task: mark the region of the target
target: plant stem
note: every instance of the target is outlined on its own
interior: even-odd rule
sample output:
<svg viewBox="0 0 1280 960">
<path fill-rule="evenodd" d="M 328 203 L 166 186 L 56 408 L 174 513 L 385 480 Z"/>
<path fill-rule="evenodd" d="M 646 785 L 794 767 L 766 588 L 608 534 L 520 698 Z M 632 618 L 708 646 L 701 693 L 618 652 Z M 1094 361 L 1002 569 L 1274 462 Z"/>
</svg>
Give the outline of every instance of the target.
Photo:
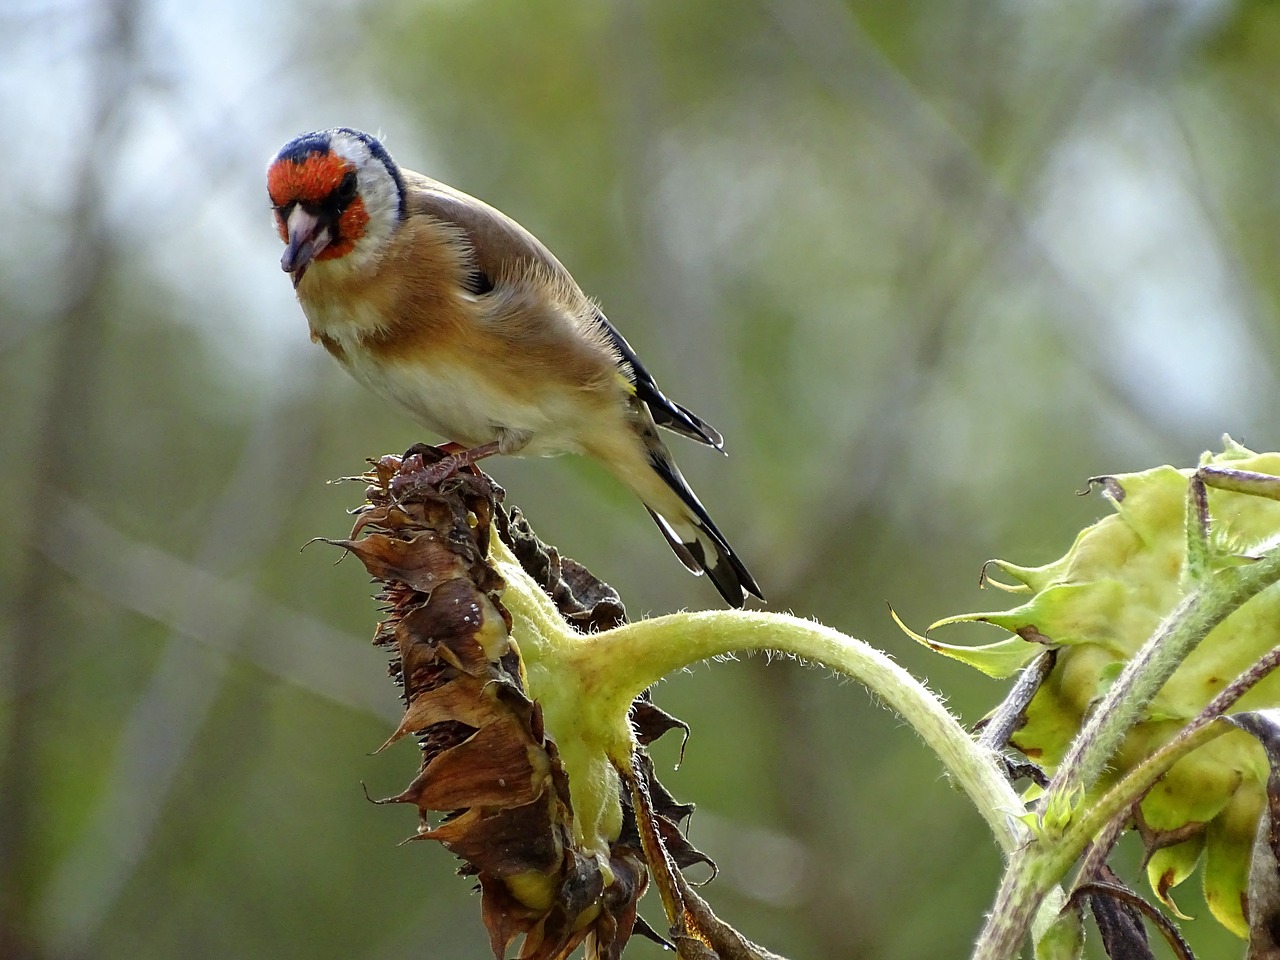
<svg viewBox="0 0 1280 960">
<path fill-rule="evenodd" d="M 865 685 L 918 732 L 987 822 L 1001 850 L 1016 863 L 1028 837 L 1017 819 L 1026 808 L 987 748 L 977 744 L 936 695 L 882 651 L 821 624 L 782 614 L 731 610 L 675 614 L 633 623 L 586 637 L 569 630 L 542 589 L 530 580 L 504 543 L 494 537 L 490 555 L 508 584 L 502 600 L 514 619 L 512 634 L 518 640 L 528 673 L 530 693 L 564 687 L 566 674 L 575 675 L 572 698 L 581 712 L 588 703 L 597 717 L 619 718 L 614 742 L 595 744 L 617 763 L 627 763 L 633 742 L 624 718 L 635 696 L 673 672 L 715 657 L 754 652 L 780 652 L 828 667 Z M 1011 892 L 1028 907 L 1026 923 L 1041 933 L 1052 923 L 1066 897 L 1038 872 L 1019 873 L 1022 886 Z M 549 728 L 554 729 L 556 717 L 548 715 Z M 542 675 L 554 670 L 558 679 Z M 1023 926 L 1017 942 L 1027 934 Z"/>
<path fill-rule="evenodd" d="M 819 623 L 781 614 L 732 610 L 679 614 L 636 622 L 590 639 L 592 644 L 607 649 L 609 658 L 628 665 L 628 669 L 609 673 L 603 693 L 627 704 L 648 685 L 675 671 L 709 658 L 735 653 L 777 651 L 819 663 L 856 680 L 871 690 L 918 732 L 983 815 L 1004 852 L 1011 852 L 1023 838 L 1013 827 L 1011 818 L 1022 811 L 1023 803 L 994 762 L 992 753 L 979 747 L 936 695 L 882 651 Z"/>
<path fill-rule="evenodd" d="M 987 822 L 1006 855 L 1026 838 L 1014 825 L 1025 806 L 987 750 L 979 746 L 935 694 L 882 651 L 821 624 L 782 614 L 733 610 L 683 613 L 634 622 L 600 634 L 559 636 L 567 631 L 542 591 L 527 578 L 504 544 L 494 537 L 492 554 L 509 586 L 503 601 L 519 624 L 512 634 L 517 636 L 531 673 L 537 669 L 541 650 L 555 646 L 559 669 L 564 671 L 566 657 L 580 677 L 581 689 L 602 712 L 624 718 L 633 699 L 649 686 L 689 665 L 720 656 L 756 652 L 780 652 L 829 667 L 862 683 L 912 726 L 935 753 Z"/>
<path fill-rule="evenodd" d="M 1112 786 L 1102 798 L 1090 804 L 1070 825 L 1064 835 L 1062 846 L 1081 852 L 1115 818 L 1128 815 L 1129 811 L 1174 764 L 1190 753 L 1232 729 L 1230 724 L 1222 719 L 1236 702 L 1275 670 L 1280 662 L 1280 647 L 1268 652 L 1224 689 L 1172 739 L 1145 759 L 1119 782 Z"/>
</svg>

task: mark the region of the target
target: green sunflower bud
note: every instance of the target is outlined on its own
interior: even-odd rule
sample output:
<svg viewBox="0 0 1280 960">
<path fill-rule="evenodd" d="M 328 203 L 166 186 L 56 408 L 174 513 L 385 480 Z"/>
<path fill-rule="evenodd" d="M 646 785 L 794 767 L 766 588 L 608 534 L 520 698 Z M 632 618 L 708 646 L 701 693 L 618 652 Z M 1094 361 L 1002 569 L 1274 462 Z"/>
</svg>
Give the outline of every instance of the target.
<svg viewBox="0 0 1280 960">
<path fill-rule="evenodd" d="M 992 584 L 1029 598 L 1011 610 L 948 617 L 929 629 L 959 622 L 991 622 L 1013 636 L 983 647 L 959 647 L 926 639 L 928 646 L 996 677 L 1010 677 L 1048 647 L 1058 652 L 1052 669 L 1031 700 L 1010 743 L 1052 773 L 1086 718 L 1130 659 L 1180 603 L 1188 590 L 1187 486 L 1194 471 L 1164 466 L 1098 481 L 1116 512 L 1082 531 L 1064 557 L 1041 567 L 1022 567 L 999 560 L 990 565 L 1013 582 Z M 1218 921 L 1243 938 L 1249 933 L 1243 912 L 1252 846 L 1269 771 L 1266 754 L 1254 737 L 1235 729 L 1178 761 L 1144 798 L 1135 817 L 1148 848 L 1148 877 L 1157 895 L 1171 905 L 1170 890 L 1189 877 L 1200 860 L 1207 904 Z M 1099 795 L 1177 734 L 1219 691 L 1280 642 L 1280 590 L 1263 590 L 1216 626 L 1178 668 L 1151 703 L 1090 795 Z M 1280 536 L 1280 502 L 1229 490 L 1208 489 L 1209 561 L 1216 569 L 1247 564 Z M 1206 466 L 1280 476 L 1279 453 L 1256 454 L 1227 439 L 1226 451 L 1201 461 Z M 1280 674 L 1259 682 L 1238 704 L 1238 710 L 1259 709 L 1280 704 Z"/>
</svg>

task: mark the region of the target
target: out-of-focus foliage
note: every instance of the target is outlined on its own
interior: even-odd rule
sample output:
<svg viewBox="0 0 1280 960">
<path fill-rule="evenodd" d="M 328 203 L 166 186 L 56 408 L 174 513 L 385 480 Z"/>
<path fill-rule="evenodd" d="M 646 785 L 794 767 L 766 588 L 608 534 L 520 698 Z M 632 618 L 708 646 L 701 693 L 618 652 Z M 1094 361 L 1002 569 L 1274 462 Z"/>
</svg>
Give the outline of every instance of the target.
<svg viewBox="0 0 1280 960">
<path fill-rule="evenodd" d="M 1227 430 L 1256 449 L 1274 449 L 1280 242 L 1280 11 L 1261 0 L 923 4 L 805 0 L 529 3 L 525 0 L 191 5 L 152 0 L 18 1 L 0 9 L 0 115 L 5 135 L 6 229 L 0 232 L 0 533 L 10 548 L 0 552 L 0 955 L 33 957 L 484 956 L 478 901 L 437 849 L 395 846 L 410 824 L 363 799 L 396 791 L 411 745 L 370 758 L 398 704 L 368 637 L 376 613 L 362 572 L 302 543 L 344 532 L 353 492 L 323 481 L 362 470 L 363 459 L 431 438 L 354 386 L 305 337 L 267 213 L 262 167 L 283 141 L 304 130 L 344 123 L 381 133 L 398 160 L 493 202 L 538 233 L 603 305 L 669 392 L 725 432 L 731 460 L 679 444 L 684 470 L 777 607 L 816 617 L 890 650 L 976 720 L 1000 688 L 911 648 L 885 614 L 886 599 L 913 623 L 974 605 L 978 566 L 992 554 L 1049 561 L 1105 506 L 1072 496 L 1086 476 L 1189 461 Z M 856 689 L 786 663 L 748 662 L 673 678 L 655 696 L 695 730 L 673 790 L 699 803 L 691 835 L 723 868 L 705 894 L 745 934 L 794 958 L 960 956 L 978 928 L 1000 865 L 982 827 L 916 742 Z M 635 502 L 587 463 L 503 462 L 492 468 L 544 537 L 618 587 L 633 616 L 717 602 L 708 584 L 686 577 Z M 1205 956 L 1232 949 L 1200 922 L 1187 932 Z"/>
</svg>

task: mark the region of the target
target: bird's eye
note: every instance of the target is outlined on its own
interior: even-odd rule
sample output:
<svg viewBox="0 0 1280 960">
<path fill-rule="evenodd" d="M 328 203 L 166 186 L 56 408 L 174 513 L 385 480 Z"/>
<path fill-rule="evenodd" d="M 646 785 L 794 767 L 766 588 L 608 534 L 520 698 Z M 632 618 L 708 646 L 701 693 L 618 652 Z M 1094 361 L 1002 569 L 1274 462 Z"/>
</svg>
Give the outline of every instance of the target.
<svg viewBox="0 0 1280 960">
<path fill-rule="evenodd" d="M 357 191 L 357 177 L 355 171 L 348 171 L 344 176 L 337 189 L 336 194 L 337 199 L 340 203 L 344 204 L 348 203 L 355 198 Z"/>
</svg>

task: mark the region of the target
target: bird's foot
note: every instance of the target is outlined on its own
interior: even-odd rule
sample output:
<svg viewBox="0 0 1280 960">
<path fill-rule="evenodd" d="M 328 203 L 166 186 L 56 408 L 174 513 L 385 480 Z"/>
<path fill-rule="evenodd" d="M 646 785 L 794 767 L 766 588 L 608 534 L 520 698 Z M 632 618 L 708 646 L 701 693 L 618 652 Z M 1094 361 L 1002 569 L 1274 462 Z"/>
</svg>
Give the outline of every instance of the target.
<svg viewBox="0 0 1280 960">
<path fill-rule="evenodd" d="M 408 450 L 403 458 L 399 474 L 391 480 L 390 491 L 397 499 L 436 485 L 464 470 L 474 470 L 474 463 L 499 452 L 499 445 L 496 440 L 473 448 L 466 448 L 459 444 L 451 442 L 440 447 L 434 447 L 418 444 Z"/>
</svg>

